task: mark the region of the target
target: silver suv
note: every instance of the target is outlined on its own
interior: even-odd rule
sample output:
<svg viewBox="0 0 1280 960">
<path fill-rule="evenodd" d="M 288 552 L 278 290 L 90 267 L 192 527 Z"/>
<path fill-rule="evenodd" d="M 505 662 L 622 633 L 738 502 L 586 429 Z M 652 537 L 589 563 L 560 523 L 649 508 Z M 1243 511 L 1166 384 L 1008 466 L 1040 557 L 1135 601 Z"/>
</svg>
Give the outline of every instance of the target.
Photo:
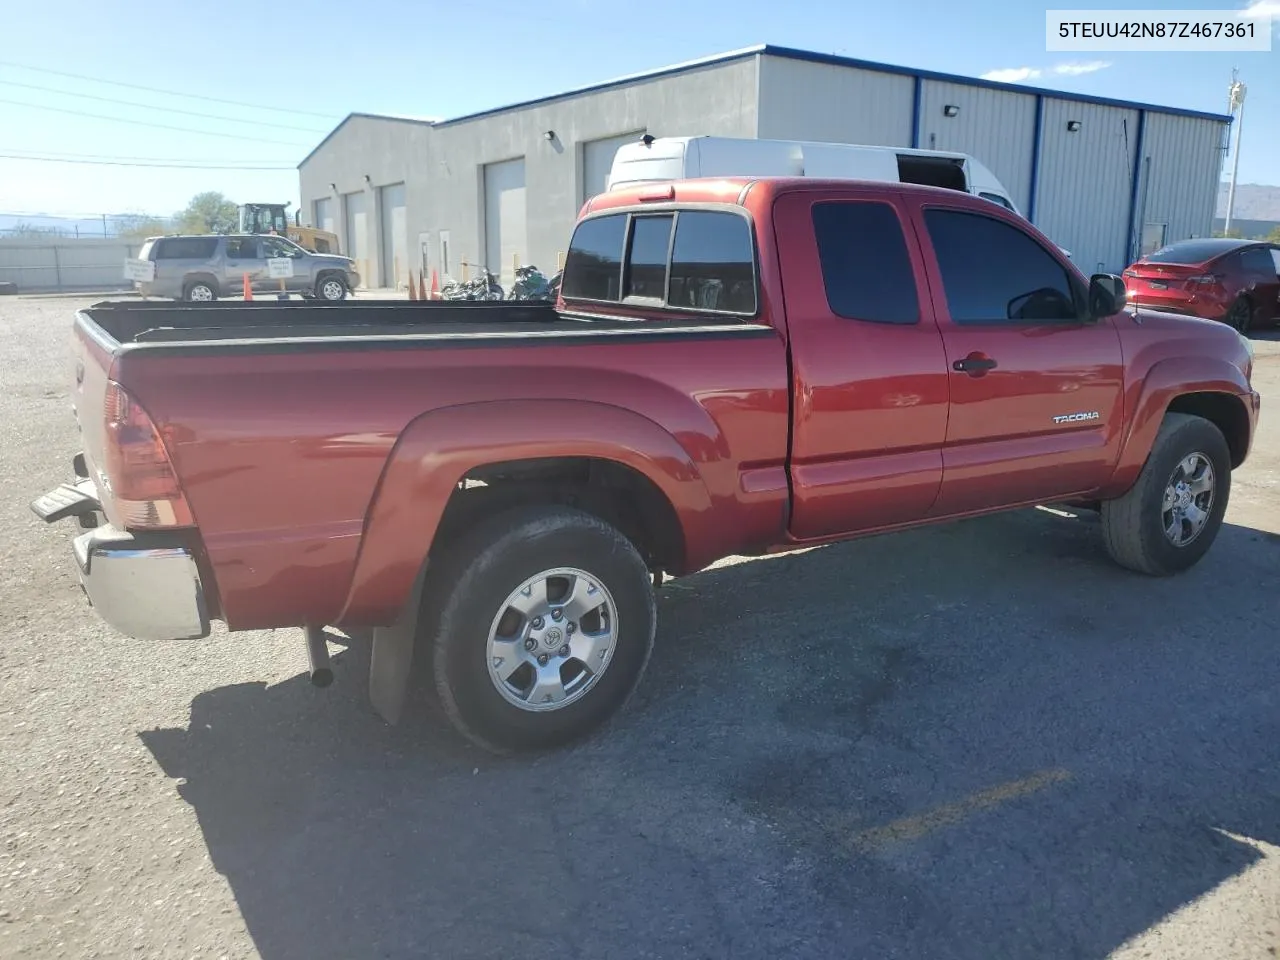
<svg viewBox="0 0 1280 960">
<path fill-rule="evenodd" d="M 191 301 L 208 301 L 242 294 L 244 276 L 248 274 L 252 291 L 278 292 L 280 280 L 268 278 L 268 258 L 290 258 L 293 262 L 293 277 L 285 280 L 286 290 L 308 298 L 343 300 L 360 281 L 352 259 L 336 255 L 312 253 L 283 237 L 272 235 L 192 236 L 169 236 L 147 239 L 138 256 L 155 262 L 155 280 L 146 285 L 148 295 Z"/>
</svg>

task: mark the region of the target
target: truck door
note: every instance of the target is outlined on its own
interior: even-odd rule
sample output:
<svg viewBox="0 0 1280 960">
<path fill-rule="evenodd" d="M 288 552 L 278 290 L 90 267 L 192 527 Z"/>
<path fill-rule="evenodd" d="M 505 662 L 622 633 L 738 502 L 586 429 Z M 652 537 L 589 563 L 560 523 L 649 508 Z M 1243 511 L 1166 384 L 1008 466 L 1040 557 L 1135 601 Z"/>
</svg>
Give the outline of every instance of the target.
<svg viewBox="0 0 1280 960">
<path fill-rule="evenodd" d="M 993 207 L 983 211 L 913 198 L 913 214 L 929 273 L 933 305 L 946 351 L 951 401 L 945 448 L 942 490 L 932 512 L 940 516 L 1025 502 L 1040 502 L 1096 489 L 1110 475 L 1119 455 L 1122 421 L 1122 357 L 1118 333 L 1110 319 L 1095 323 L 1083 319 L 1086 289 L 1049 247 L 1022 227 L 1022 221 Z"/>
<path fill-rule="evenodd" d="M 782 194 L 773 213 L 785 299 L 791 360 L 793 420 L 789 470 L 793 497 L 789 533 L 801 540 L 892 525 L 925 517 L 939 492 L 948 407 L 948 376 L 941 336 L 934 319 L 916 245 L 901 215 L 898 191 L 871 188 L 864 195 L 845 189 Z"/>
</svg>

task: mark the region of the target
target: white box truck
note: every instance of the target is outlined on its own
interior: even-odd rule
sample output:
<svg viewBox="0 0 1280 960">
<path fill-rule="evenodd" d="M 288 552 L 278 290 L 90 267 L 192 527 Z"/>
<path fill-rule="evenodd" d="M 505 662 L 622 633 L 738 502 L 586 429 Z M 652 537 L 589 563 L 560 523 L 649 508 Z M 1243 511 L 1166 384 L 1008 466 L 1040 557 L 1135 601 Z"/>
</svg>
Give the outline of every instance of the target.
<svg viewBox="0 0 1280 960">
<path fill-rule="evenodd" d="M 797 176 L 913 183 L 961 190 L 1003 206 L 1020 216 L 1024 216 L 997 177 L 977 159 L 965 153 L 870 145 L 705 136 L 659 138 L 647 135 L 633 143 L 624 145 L 616 151 L 606 185 L 607 190 L 640 183 L 723 176 Z"/>
<path fill-rule="evenodd" d="M 1022 215 L 1000 181 L 975 158 L 963 153 L 866 145 L 703 136 L 645 138 L 619 148 L 615 154 L 606 189 L 646 182 L 717 176 L 799 176 L 917 183 L 962 190 L 1002 205 Z"/>
</svg>

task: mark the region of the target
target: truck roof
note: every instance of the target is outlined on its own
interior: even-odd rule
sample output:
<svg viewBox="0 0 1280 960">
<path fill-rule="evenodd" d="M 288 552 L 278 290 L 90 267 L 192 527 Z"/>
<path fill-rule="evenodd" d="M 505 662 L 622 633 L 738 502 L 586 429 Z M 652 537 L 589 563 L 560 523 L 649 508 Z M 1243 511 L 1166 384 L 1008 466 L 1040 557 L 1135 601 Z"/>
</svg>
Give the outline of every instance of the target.
<svg viewBox="0 0 1280 960">
<path fill-rule="evenodd" d="M 645 202 L 688 203 L 726 203 L 743 205 L 750 188 L 762 187 L 774 196 L 797 190 L 857 189 L 861 193 L 907 193 L 943 197 L 963 205 L 971 205 L 979 209 L 988 209 L 990 203 L 953 189 L 894 181 L 859 180 L 847 178 L 825 178 L 794 176 L 730 176 L 652 182 L 622 187 L 599 194 L 587 201 L 583 215 L 613 208 L 634 206 Z"/>
</svg>

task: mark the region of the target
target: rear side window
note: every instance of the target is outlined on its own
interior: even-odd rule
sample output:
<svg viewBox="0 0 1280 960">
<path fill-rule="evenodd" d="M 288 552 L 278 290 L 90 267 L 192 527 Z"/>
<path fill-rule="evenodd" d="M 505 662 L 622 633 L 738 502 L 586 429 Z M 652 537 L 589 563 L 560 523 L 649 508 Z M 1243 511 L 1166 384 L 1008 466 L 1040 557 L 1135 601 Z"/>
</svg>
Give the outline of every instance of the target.
<svg viewBox="0 0 1280 960">
<path fill-rule="evenodd" d="M 704 210 L 685 210 L 671 213 L 610 214 L 582 221 L 576 228 L 565 263 L 563 289 L 564 298 L 615 302 L 632 297 L 655 301 L 671 309 L 755 314 L 757 304 L 754 246 L 748 219 L 735 213 Z"/>
<path fill-rule="evenodd" d="M 226 241 L 226 257 L 231 260 L 246 259 L 257 259 L 261 258 L 259 238 L 250 236 L 244 237 L 228 237 Z"/>
<path fill-rule="evenodd" d="M 1268 249 L 1261 247 L 1254 247 L 1241 252 L 1241 266 L 1246 273 L 1253 275 L 1262 275 L 1269 276 L 1276 271 L 1275 264 Z"/>
<path fill-rule="evenodd" d="M 990 217 L 967 212 L 934 208 L 924 211 L 925 222 L 941 272 L 945 296 L 952 322 L 959 324 L 1024 323 L 1076 321 L 1079 315 L 1067 272 L 1033 237 L 1009 224 Z"/>
<path fill-rule="evenodd" d="M 218 237 L 196 237 L 192 238 L 165 238 L 157 242 L 155 259 L 208 259 L 213 256 L 217 245 Z"/>
<path fill-rule="evenodd" d="M 919 307 L 914 273 L 900 222 L 894 208 L 886 203 L 870 201 L 817 202 L 813 207 L 812 216 L 828 305 L 835 315 L 849 319 L 892 324 L 915 324 L 919 318 Z"/>
<path fill-rule="evenodd" d="M 627 215 L 610 215 L 583 221 L 575 230 L 566 259 L 562 284 L 562 295 L 567 298 L 603 301 L 616 301 L 620 299 L 621 266 L 626 237 Z"/>
<path fill-rule="evenodd" d="M 750 314 L 756 311 L 754 252 L 749 224 L 743 217 L 727 213 L 704 211 L 683 211 L 678 216 L 671 260 L 668 302 L 672 307 L 714 310 Z"/>
</svg>

